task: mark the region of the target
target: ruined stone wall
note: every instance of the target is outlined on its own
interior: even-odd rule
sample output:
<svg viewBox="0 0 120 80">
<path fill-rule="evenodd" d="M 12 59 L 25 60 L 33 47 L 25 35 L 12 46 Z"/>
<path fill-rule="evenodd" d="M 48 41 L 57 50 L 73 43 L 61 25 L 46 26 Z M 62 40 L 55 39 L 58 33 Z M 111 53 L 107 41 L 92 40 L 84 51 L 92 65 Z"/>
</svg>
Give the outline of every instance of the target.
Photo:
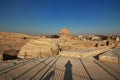
<svg viewBox="0 0 120 80">
<path fill-rule="evenodd" d="M 72 45 L 74 46 L 72 47 L 75 47 L 77 49 L 86 49 L 100 47 L 105 46 L 105 42 L 99 41 L 74 41 Z"/>
<path fill-rule="evenodd" d="M 60 53 L 60 55 L 74 57 L 78 57 L 82 59 L 83 58 L 89 57 L 90 56 L 97 55 L 101 53 L 109 50 L 109 48 L 105 47 L 107 48 L 101 48 L 87 49 L 80 50 L 70 51 L 64 51 Z"/>
<path fill-rule="evenodd" d="M 103 62 L 111 62 L 119 64 L 120 62 L 120 53 L 119 55 L 120 51 L 120 47 L 115 47 L 117 48 L 113 48 L 103 54 L 102 53 L 99 57 L 99 60 Z"/>
<path fill-rule="evenodd" d="M 105 44 L 107 43 L 100 41 L 87 41 L 73 40 L 69 40 L 59 39 L 59 42 L 58 42 L 62 51 L 73 50 L 87 49 L 93 48 L 107 46 Z"/>
</svg>

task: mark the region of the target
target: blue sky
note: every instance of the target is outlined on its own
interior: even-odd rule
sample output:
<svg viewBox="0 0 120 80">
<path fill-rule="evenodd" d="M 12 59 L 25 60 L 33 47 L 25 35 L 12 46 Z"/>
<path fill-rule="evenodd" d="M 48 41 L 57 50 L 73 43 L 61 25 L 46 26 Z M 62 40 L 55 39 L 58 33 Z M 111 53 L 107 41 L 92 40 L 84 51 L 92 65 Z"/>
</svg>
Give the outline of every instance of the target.
<svg viewBox="0 0 120 80">
<path fill-rule="evenodd" d="M 67 28 L 74 34 L 120 34 L 120 0 L 0 0 L 0 31 L 19 32 L 33 34 L 58 34 L 59 30 L 63 28 Z"/>
</svg>

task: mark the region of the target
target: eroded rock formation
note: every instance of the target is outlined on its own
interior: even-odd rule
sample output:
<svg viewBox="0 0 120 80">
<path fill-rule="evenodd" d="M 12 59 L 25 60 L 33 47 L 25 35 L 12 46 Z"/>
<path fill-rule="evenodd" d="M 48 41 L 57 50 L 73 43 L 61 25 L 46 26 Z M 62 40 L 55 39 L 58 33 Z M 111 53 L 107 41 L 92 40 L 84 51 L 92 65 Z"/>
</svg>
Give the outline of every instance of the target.
<svg viewBox="0 0 120 80">
<path fill-rule="evenodd" d="M 0 32 L 0 55 L 2 60 L 2 56 L 4 53 L 8 53 L 6 54 L 12 56 L 17 56 L 21 58 L 38 58 L 47 56 L 51 56 L 59 54 L 59 51 L 69 51 L 76 50 L 87 49 L 103 47 L 113 47 L 120 46 L 120 41 L 111 40 L 107 40 L 101 41 L 103 40 L 98 40 L 98 38 L 97 36 L 97 41 L 96 39 L 95 41 L 96 37 L 95 38 L 91 38 L 91 40 L 90 41 L 89 36 L 84 39 L 85 38 L 83 36 L 79 36 L 78 40 L 77 38 L 74 39 L 75 36 L 72 36 L 71 32 L 67 29 L 63 28 L 65 29 L 61 29 L 59 33 L 59 36 L 53 35 L 52 39 L 51 37 L 43 36 L 31 36 L 24 34 L 12 33 L 6 32 L 8 33 L 4 32 Z M 105 41 L 109 41 L 109 43 L 110 44 L 106 45 L 107 42 Z M 20 49 L 19 56 L 17 52 L 19 51 Z M 83 40 L 80 39 L 82 39 L 83 37 Z M 13 54 L 14 53 L 16 54 Z"/>
<path fill-rule="evenodd" d="M 59 37 L 62 39 L 72 39 L 72 36 L 69 30 L 64 28 L 65 29 L 61 29 L 59 33 Z"/>
<path fill-rule="evenodd" d="M 32 57 L 36 58 L 40 58 L 43 57 L 56 55 L 59 54 L 59 46 L 56 40 L 50 39 L 45 39 L 41 38 L 36 40 L 35 39 L 31 40 L 25 45 L 23 47 L 20 51 L 18 57 L 21 58 L 34 58 Z"/>
</svg>

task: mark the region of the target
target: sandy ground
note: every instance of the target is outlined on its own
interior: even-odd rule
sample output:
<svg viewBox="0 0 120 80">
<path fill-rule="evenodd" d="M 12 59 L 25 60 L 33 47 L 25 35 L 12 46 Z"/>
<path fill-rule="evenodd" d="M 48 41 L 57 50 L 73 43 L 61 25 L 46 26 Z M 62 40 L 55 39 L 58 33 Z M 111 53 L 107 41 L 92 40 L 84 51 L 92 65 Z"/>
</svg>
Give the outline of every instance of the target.
<svg viewBox="0 0 120 80">
<path fill-rule="evenodd" d="M 39 59 L 33 59 L 19 60 L 15 60 L 3 62 L 0 63 L 0 80 L 120 80 L 120 64 L 111 63 L 105 62 L 100 62 L 94 59 L 93 56 L 95 55 L 92 55 L 83 59 L 78 58 L 68 57 L 57 55 L 59 56 L 50 57 Z"/>
</svg>

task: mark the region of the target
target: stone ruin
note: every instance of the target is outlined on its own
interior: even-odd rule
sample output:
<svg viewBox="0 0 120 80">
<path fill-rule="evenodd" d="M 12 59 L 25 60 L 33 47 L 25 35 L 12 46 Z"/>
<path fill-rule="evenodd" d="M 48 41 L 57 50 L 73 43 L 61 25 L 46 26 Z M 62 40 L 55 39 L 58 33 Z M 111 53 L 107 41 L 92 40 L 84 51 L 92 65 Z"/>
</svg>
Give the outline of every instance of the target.
<svg viewBox="0 0 120 80">
<path fill-rule="evenodd" d="M 84 49 L 92 49 L 102 47 L 104 47 L 102 48 L 106 47 L 106 42 L 100 41 L 81 41 L 78 39 L 79 40 L 74 40 L 72 35 L 71 34 L 69 30 L 64 28 L 65 29 L 61 29 L 59 33 L 59 38 L 55 39 L 56 38 L 43 38 L 31 39 L 27 44 L 23 46 L 18 55 L 19 58 L 40 58 L 48 56 L 52 56 L 60 54 L 59 53 L 59 52 L 64 51 L 72 51 Z"/>
<path fill-rule="evenodd" d="M 64 28 L 60 30 L 59 35 L 60 38 L 58 42 L 62 51 L 70 50 L 68 51 L 73 50 L 86 49 L 90 48 L 94 48 L 98 47 L 105 46 L 105 42 L 99 41 L 93 41 L 85 40 L 87 41 L 82 41 L 78 39 L 74 39 L 74 36 L 72 36 L 70 31 L 67 29 Z"/>
<path fill-rule="evenodd" d="M 57 41 L 54 40 L 54 41 L 51 39 L 47 39 L 41 38 L 39 39 L 35 40 L 37 39 L 30 40 L 27 44 L 23 46 L 18 55 L 19 58 L 40 58 L 48 56 L 58 55 L 59 53 L 59 46 L 57 42 Z"/>
<path fill-rule="evenodd" d="M 60 39 L 41 38 L 35 39 L 30 40 L 27 44 L 23 46 L 18 55 L 19 58 L 39 58 L 49 56 L 58 55 L 59 53 L 59 51 L 64 50 L 70 50 L 71 44 L 70 40 L 68 43 L 68 40 L 72 38 L 70 31 L 66 29 L 62 29 L 59 33 L 59 35 Z"/>
<path fill-rule="evenodd" d="M 64 28 L 62 29 L 61 29 L 59 33 L 59 37 L 62 39 L 72 39 L 72 36 L 69 30 Z"/>
</svg>

